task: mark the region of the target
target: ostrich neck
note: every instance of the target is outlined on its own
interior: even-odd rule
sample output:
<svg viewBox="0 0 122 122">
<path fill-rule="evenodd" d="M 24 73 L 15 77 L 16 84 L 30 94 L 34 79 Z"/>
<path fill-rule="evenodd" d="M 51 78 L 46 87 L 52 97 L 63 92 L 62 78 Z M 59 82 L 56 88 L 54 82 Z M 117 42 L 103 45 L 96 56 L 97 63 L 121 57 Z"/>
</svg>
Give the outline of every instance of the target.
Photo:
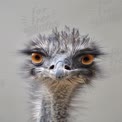
<svg viewBox="0 0 122 122">
<path fill-rule="evenodd" d="M 50 88 L 47 86 L 45 86 L 45 93 L 44 90 L 42 96 L 40 100 L 41 101 L 41 105 L 40 114 L 39 121 L 36 122 L 67 122 L 68 113 L 68 109 L 70 102 L 70 101 L 74 87 L 67 84 L 63 84 L 61 85 L 55 86 L 54 84 L 54 86 Z"/>
</svg>

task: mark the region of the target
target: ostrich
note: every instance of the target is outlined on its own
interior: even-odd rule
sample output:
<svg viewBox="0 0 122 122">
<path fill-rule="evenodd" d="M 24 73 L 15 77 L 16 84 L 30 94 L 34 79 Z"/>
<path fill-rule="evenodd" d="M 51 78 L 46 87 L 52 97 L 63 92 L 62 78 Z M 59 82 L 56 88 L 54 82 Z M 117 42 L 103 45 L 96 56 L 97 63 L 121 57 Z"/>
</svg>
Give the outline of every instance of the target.
<svg viewBox="0 0 122 122">
<path fill-rule="evenodd" d="M 28 44 L 26 46 L 21 52 L 23 54 L 27 56 L 27 60 L 24 66 L 25 73 L 23 73 L 33 80 L 29 81 L 31 101 L 32 101 L 32 121 L 35 122 L 69 122 L 68 119 L 70 111 L 69 110 L 70 106 L 72 102 L 72 98 L 80 91 L 77 89 L 81 89 L 83 84 L 89 84 L 92 79 L 95 78 L 96 74 L 99 72 L 99 68 L 97 64 L 95 59 L 102 55 L 103 54 L 99 48 L 95 43 L 91 41 L 88 35 L 81 35 L 79 34 L 79 30 L 75 28 L 71 29 L 69 27 L 65 27 L 64 31 L 59 31 L 56 29 L 53 30 L 52 33 L 47 36 L 39 34 L 32 38 Z"/>
</svg>

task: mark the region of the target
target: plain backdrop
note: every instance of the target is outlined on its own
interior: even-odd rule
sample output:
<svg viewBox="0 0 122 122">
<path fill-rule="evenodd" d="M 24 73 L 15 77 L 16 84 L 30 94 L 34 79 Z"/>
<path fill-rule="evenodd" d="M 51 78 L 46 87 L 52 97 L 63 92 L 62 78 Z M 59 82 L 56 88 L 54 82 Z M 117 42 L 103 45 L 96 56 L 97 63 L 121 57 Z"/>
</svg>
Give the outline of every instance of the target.
<svg viewBox="0 0 122 122">
<path fill-rule="evenodd" d="M 79 28 L 81 34 L 89 34 L 91 38 L 100 44 L 100 45 L 107 54 L 106 56 L 102 58 L 100 64 L 103 69 L 103 76 L 93 81 L 92 85 L 85 88 L 80 97 L 80 99 L 84 101 L 80 103 L 82 107 L 78 110 L 74 111 L 74 121 L 81 122 L 122 122 L 122 53 L 122 0 L 4 0 L 0 0 L 0 122 L 27 122 L 30 115 L 28 107 L 28 98 L 27 91 L 25 85 L 25 80 L 20 75 L 20 70 L 21 62 L 23 62 L 23 57 L 17 54 L 17 50 L 22 49 L 24 44 L 27 43 L 28 39 L 32 36 L 37 33 L 47 33 L 51 32 L 51 29 L 55 27 L 62 28 L 66 25 L 70 27 L 74 27 Z"/>
</svg>

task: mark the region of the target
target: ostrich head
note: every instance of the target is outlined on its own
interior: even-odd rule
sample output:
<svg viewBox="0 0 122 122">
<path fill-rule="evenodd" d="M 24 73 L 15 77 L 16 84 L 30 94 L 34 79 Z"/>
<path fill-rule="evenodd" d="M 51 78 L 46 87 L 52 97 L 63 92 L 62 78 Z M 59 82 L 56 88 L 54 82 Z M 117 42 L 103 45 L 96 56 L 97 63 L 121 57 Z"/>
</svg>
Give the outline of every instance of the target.
<svg viewBox="0 0 122 122">
<path fill-rule="evenodd" d="M 95 77 L 97 72 L 99 68 L 96 64 L 96 58 L 97 58 L 102 54 L 99 48 L 95 43 L 90 41 L 90 39 L 88 35 L 82 36 L 80 35 L 78 30 L 74 28 L 71 30 L 67 27 L 66 26 L 64 31 L 58 32 L 57 29 L 53 30 L 52 34 L 48 36 L 43 36 L 40 34 L 33 38 L 22 52 L 22 53 L 27 55 L 29 59 L 27 61 L 24 68 L 29 76 L 34 80 L 33 84 L 37 84 L 38 88 L 36 87 L 33 88 L 33 95 L 35 95 L 36 96 L 34 91 L 40 91 L 37 96 L 39 96 L 37 101 L 37 98 L 34 98 L 38 103 L 40 105 L 34 104 L 34 116 L 35 122 L 67 122 L 68 112 L 69 105 L 72 100 L 73 95 L 77 89 L 85 83 L 90 83 L 91 79 Z"/>
</svg>

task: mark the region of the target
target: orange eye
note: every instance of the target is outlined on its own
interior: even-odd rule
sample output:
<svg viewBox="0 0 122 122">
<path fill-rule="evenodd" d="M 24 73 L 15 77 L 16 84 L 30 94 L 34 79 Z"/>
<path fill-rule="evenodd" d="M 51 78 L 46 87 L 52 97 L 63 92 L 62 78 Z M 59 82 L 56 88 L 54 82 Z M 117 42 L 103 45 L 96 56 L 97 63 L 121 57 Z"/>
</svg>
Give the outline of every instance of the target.
<svg viewBox="0 0 122 122">
<path fill-rule="evenodd" d="M 86 54 L 88 55 L 84 55 L 81 59 L 82 64 L 87 65 L 93 64 L 92 63 L 94 59 L 94 56 L 90 54 Z"/>
<path fill-rule="evenodd" d="M 32 53 L 32 58 L 31 56 L 32 60 L 32 63 L 36 63 L 37 64 L 42 62 L 43 60 L 43 56 L 41 54 L 37 53 Z"/>
</svg>

